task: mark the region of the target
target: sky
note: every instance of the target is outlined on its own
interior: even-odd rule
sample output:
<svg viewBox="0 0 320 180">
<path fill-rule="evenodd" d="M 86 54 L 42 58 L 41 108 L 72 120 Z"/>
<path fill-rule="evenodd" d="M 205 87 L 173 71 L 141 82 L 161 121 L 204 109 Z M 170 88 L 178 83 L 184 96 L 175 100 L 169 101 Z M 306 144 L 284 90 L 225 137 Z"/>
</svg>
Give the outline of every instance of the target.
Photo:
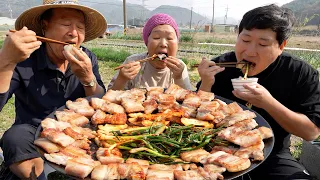
<svg viewBox="0 0 320 180">
<path fill-rule="evenodd" d="M 248 11 L 259 6 L 267 5 L 274 3 L 278 5 L 282 5 L 290 2 L 294 0 L 214 0 L 215 3 L 214 14 L 215 17 L 224 17 L 227 13 L 227 17 L 232 17 L 236 19 L 242 19 L 242 16 Z M 190 9 L 192 6 L 193 11 L 202 15 L 210 19 L 212 18 L 213 10 L 213 0 L 144 0 L 145 7 L 152 10 L 162 5 L 167 5 L 178 6 Z M 127 0 L 127 3 L 139 4 L 142 5 L 142 0 Z"/>
</svg>

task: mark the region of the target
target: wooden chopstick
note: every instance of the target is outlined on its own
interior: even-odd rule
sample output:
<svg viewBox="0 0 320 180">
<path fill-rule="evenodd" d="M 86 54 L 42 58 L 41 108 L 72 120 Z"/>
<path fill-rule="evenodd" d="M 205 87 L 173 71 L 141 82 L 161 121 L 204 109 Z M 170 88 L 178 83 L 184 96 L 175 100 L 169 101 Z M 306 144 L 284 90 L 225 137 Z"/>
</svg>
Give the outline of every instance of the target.
<svg viewBox="0 0 320 180">
<path fill-rule="evenodd" d="M 246 64 L 246 62 L 238 62 L 240 63 L 236 62 L 223 62 L 221 63 L 216 63 L 217 66 L 224 67 L 235 67 L 239 64 Z M 199 66 L 201 64 L 196 64 L 192 65 L 193 68 L 195 68 Z"/>
<path fill-rule="evenodd" d="M 66 45 L 70 45 L 70 43 L 68 43 L 60 41 L 47 38 L 39 36 L 35 36 L 38 37 L 36 38 L 42 41 L 48 42 L 61 44 Z M 16 30 L 9 29 L 11 30 L 8 31 L 12 32 L 16 32 Z"/>
<path fill-rule="evenodd" d="M 134 61 L 136 62 L 140 62 L 140 63 L 155 59 L 157 56 L 155 53 L 153 56 L 143 59 L 139 60 Z M 124 64 L 123 64 L 119 66 L 114 69 L 115 70 L 117 70 L 122 68 L 126 65 Z"/>
</svg>

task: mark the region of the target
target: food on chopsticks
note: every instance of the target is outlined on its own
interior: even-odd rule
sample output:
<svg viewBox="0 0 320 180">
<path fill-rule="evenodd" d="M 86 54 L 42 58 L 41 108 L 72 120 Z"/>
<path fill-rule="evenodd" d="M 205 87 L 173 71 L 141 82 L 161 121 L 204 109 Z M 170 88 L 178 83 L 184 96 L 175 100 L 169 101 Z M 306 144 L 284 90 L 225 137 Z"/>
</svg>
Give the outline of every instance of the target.
<svg viewBox="0 0 320 180">
<path fill-rule="evenodd" d="M 259 127 L 254 119 L 256 116 L 254 112 L 244 110 L 235 102 L 228 104 L 214 97 L 213 93 L 200 91 L 196 93 L 186 90 L 176 85 L 171 85 L 166 91 L 158 86 L 145 89 L 133 89 L 125 91 L 116 91 L 110 90 L 101 98 L 91 98 L 90 102 L 79 99 L 73 102 L 69 100 L 67 110 L 59 111 L 55 113 L 57 120 L 48 118 L 42 121 L 43 130 L 40 138 L 36 139 L 34 143 L 45 151 L 44 157 L 49 161 L 64 166 L 67 174 L 80 178 L 90 177 L 94 179 L 112 178 L 119 179 L 187 179 L 191 178 L 204 179 L 223 179 L 224 171 L 237 172 L 250 168 L 251 160 L 256 161 L 264 160 L 264 139 L 273 137 L 272 129 L 264 127 Z M 84 116 L 85 109 L 93 109 L 93 115 Z"/>
</svg>

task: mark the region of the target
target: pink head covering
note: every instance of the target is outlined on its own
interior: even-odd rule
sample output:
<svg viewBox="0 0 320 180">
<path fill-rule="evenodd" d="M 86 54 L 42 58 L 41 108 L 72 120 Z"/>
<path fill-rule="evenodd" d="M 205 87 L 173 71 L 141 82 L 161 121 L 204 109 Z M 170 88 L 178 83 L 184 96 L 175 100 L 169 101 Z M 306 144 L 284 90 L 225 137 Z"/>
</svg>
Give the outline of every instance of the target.
<svg viewBox="0 0 320 180">
<path fill-rule="evenodd" d="M 180 35 L 179 31 L 178 26 L 175 20 L 170 16 L 166 14 L 160 13 L 158 14 L 156 14 L 151 17 L 150 18 L 146 23 L 144 26 L 143 31 L 143 39 L 146 45 L 148 44 L 148 38 L 151 33 L 153 28 L 159 25 L 168 25 L 172 26 L 175 30 L 178 40 Z"/>
</svg>

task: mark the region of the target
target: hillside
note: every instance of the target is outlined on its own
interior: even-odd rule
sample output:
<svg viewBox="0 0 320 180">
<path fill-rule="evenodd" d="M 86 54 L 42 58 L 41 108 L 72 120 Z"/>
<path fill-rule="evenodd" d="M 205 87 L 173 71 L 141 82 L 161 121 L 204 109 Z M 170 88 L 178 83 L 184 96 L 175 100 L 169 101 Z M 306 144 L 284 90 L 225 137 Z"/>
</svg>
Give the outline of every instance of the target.
<svg viewBox="0 0 320 180">
<path fill-rule="evenodd" d="M 298 23 L 302 23 L 306 17 L 307 18 L 312 20 L 309 21 L 306 25 L 319 25 L 320 23 L 320 0 L 295 0 L 282 6 L 285 7 L 290 8 L 294 13 L 296 17 Z M 313 18 L 311 19 L 311 18 L 313 16 L 315 17 Z"/>
</svg>

